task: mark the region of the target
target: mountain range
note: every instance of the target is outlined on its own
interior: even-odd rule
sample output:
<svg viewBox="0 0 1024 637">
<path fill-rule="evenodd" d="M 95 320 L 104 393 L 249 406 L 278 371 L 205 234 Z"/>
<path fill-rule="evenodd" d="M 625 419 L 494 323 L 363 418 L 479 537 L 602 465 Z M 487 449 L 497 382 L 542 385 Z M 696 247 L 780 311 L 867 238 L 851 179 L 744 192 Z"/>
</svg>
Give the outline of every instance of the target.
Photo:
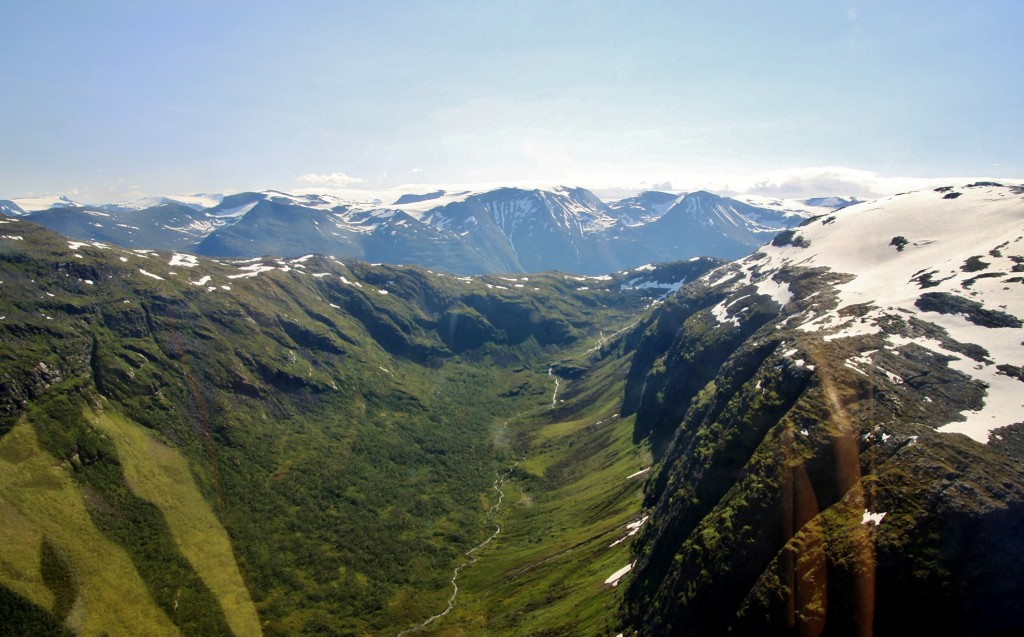
<svg viewBox="0 0 1024 637">
<path fill-rule="evenodd" d="M 126 247 L 184 251 L 207 256 L 241 258 L 273 255 L 291 258 L 316 253 L 394 264 L 415 264 L 432 269 L 465 274 L 559 270 L 584 274 L 599 274 L 643 265 L 702 256 L 730 259 L 745 256 L 778 233 L 816 214 L 824 214 L 854 201 L 834 198 L 803 201 L 759 200 L 755 204 L 700 191 L 680 195 L 653 191 L 607 204 L 583 188 L 560 188 L 545 191 L 504 188 L 486 192 L 434 193 L 402 196 L 392 205 L 350 203 L 328 195 L 291 195 L 275 191 L 241 193 L 224 196 L 155 197 L 123 204 L 81 205 L 66 198 L 34 200 L 26 199 L 0 201 L 0 212 L 30 220 L 77 240 L 107 242 Z"/>
<path fill-rule="evenodd" d="M 1018 634 L 1024 623 L 1024 186 L 979 182 L 887 197 L 804 218 L 735 261 L 699 258 L 593 275 L 561 272 L 470 275 L 312 254 L 226 258 L 63 237 L 18 214 L 0 224 L 0 634 L 399 635 Z M 471 232 L 484 214 L 515 238 L 536 231 L 499 190 L 489 196 L 438 195 L 401 204 L 445 212 L 445 232 Z M 648 193 L 613 207 L 624 225 L 700 206 Z M 549 223 L 581 236 L 613 215 L 587 208 L 550 217 Z M 221 210 L 256 209 L 267 199 L 244 195 Z M 721 205 L 749 219 L 755 213 L 731 203 Z"/>
</svg>

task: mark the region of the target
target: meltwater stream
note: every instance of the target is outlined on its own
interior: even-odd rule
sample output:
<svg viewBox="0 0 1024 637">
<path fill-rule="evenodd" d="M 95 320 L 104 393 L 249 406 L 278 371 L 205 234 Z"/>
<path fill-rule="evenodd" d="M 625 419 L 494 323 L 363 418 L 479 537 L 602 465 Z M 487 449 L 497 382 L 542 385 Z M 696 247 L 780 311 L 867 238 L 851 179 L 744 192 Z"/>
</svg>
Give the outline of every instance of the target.
<svg viewBox="0 0 1024 637">
<path fill-rule="evenodd" d="M 404 630 L 397 634 L 398 637 L 422 630 L 433 622 L 447 615 L 453 608 L 459 592 L 457 581 L 459 575 L 462 570 L 479 559 L 478 553 L 501 533 L 500 523 L 495 522 L 495 530 L 491 535 L 479 544 L 466 552 L 467 559 L 454 569 L 451 579 L 452 592 L 448 600 L 446 609 L 415 626 Z M 487 516 L 491 521 L 497 515 L 504 498 L 503 485 L 510 472 L 518 465 L 518 461 L 508 467 L 505 472 L 497 476 L 492 487 L 500 494 L 497 501 L 489 510 Z"/>
<path fill-rule="evenodd" d="M 444 617 L 453 610 L 459 591 L 457 580 L 461 571 L 479 559 L 478 553 L 501 533 L 501 525 L 495 521 L 495 530 L 491 535 L 473 548 L 466 552 L 467 559 L 457 566 L 454 570 L 451 578 L 452 592 L 447 602 L 447 607 L 441 612 L 412 627 L 406 629 L 398 633 L 395 637 L 400 637 L 422 630 L 435 621 Z M 514 468 L 520 463 L 518 459 L 502 473 L 496 475 L 492 488 L 498 492 L 499 496 L 497 502 L 488 509 L 487 520 L 494 520 L 504 500 L 504 483 Z M 554 374 L 554 366 L 549 366 L 548 375 L 553 378 L 555 384 L 552 396 L 551 408 L 557 406 L 557 398 L 560 385 L 560 378 Z M 501 427 L 507 429 L 510 422 L 524 414 L 520 413 L 507 419 Z"/>
</svg>

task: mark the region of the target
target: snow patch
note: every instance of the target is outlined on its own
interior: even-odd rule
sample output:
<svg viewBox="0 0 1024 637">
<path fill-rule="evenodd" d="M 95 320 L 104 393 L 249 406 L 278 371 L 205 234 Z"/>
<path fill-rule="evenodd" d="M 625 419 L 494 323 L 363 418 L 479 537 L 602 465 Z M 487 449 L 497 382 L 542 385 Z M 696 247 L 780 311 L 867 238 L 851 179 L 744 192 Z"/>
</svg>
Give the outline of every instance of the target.
<svg viewBox="0 0 1024 637">
<path fill-rule="evenodd" d="M 792 299 L 793 295 L 789 287 L 788 283 L 776 281 L 770 278 L 755 284 L 758 294 L 769 296 L 775 303 L 784 308 Z"/>
<path fill-rule="evenodd" d="M 738 273 L 756 281 L 759 293 L 769 293 L 777 301 L 789 301 L 792 291 L 769 281 L 783 268 L 794 267 L 825 270 L 845 278 L 832 286 L 836 297 L 830 309 L 811 304 L 789 324 L 802 331 L 818 333 L 825 341 L 879 335 L 888 349 L 912 342 L 951 359 L 948 366 L 985 385 L 984 406 L 978 411 L 962 411 L 963 422 L 945 424 L 938 431 L 962 433 L 980 442 L 987 442 L 993 430 L 1020 421 L 1024 400 L 1019 381 L 999 372 L 999 366 L 1019 366 L 1024 359 L 1024 327 L 1015 327 L 1012 320 L 1002 321 L 1003 326 L 988 327 L 969 321 L 970 307 L 1024 320 L 1024 303 L 1019 272 L 1019 259 L 1024 253 L 1024 207 L 1020 193 L 1011 187 L 964 188 L 957 198 L 946 199 L 944 192 L 924 191 L 855 204 L 800 228 L 803 245 L 766 245 L 754 257 L 713 271 L 703 278 L 711 285 L 722 284 Z M 983 363 L 947 349 L 937 339 L 900 337 L 881 327 L 914 317 L 942 328 L 956 342 L 977 345 L 989 352 Z M 899 375 L 878 366 L 864 354 L 848 359 L 844 364 L 861 375 L 883 377 L 895 385 L 905 382 Z M 963 315 L 922 310 L 918 305 L 925 293 L 938 293 L 951 301 L 966 301 Z M 725 302 L 712 309 L 720 323 L 729 318 Z"/>
<path fill-rule="evenodd" d="M 625 480 L 629 480 L 645 474 L 651 470 L 651 467 L 647 467 L 627 476 Z"/>
<path fill-rule="evenodd" d="M 623 577 L 633 569 L 633 563 L 630 563 L 616 571 L 605 580 L 604 584 L 616 587 L 621 579 Z"/>
<path fill-rule="evenodd" d="M 887 512 L 872 513 L 867 509 L 865 509 L 862 516 L 861 525 L 866 524 L 877 525 L 881 523 L 882 519 L 886 516 Z"/>
<path fill-rule="evenodd" d="M 638 520 L 631 522 L 626 525 L 627 533 L 626 535 L 610 544 L 609 548 L 619 545 L 637 534 L 642 526 L 649 520 L 649 516 L 645 516 Z"/>
<path fill-rule="evenodd" d="M 189 254 L 174 253 L 169 262 L 169 267 L 181 266 L 190 268 L 199 265 L 198 259 L 196 256 Z"/>
</svg>

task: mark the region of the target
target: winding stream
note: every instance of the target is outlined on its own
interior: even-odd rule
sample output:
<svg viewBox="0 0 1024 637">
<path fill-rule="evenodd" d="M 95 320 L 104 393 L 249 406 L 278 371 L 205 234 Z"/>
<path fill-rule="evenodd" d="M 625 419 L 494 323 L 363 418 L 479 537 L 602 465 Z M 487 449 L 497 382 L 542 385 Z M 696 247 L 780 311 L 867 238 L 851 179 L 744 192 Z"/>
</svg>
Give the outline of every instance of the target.
<svg viewBox="0 0 1024 637">
<path fill-rule="evenodd" d="M 495 521 L 495 530 L 491 535 L 473 548 L 466 552 L 467 559 L 454 569 L 450 582 L 453 590 L 448 600 L 446 609 L 417 625 L 399 632 L 395 637 L 401 637 L 408 634 L 420 631 L 428 626 L 433 622 L 447 615 L 454 607 L 459 591 L 457 580 L 461 571 L 478 560 L 480 551 L 501 533 L 501 525 Z M 499 511 L 505 495 L 503 489 L 505 481 L 510 473 L 520 462 L 516 461 L 502 473 L 497 475 L 492 487 L 499 495 L 497 502 L 488 510 L 487 519 L 493 521 Z"/>
<path fill-rule="evenodd" d="M 454 570 L 451 578 L 452 592 L 448 599 L 446 608 L 441 612 L 430 617 L 419 624 L 406 629 L 398 633 L 395 637 L 400 637 L 423 630 L 433 622 L 446 616 L 454 607 L 459 592 L 458 577 L 461 571 L 475 562 L 479 559 L 478 553 L 501 533 L 501 525 L 495 521 L 495 531 L 480 543 L 465 553 L 467 559 L 457 566 Z M 496 477 L 492 487 L 499 495 L 497 502 L 488 509 L 487 519 L 493 522 L 499 511 L 504 499 L 504 492 L 503 487 L 512 470 L 519 464 L 518 460 L 501 473 L 496 473 Z M 548 371 L 548 375 L 554 379 L 554 387 L 551 404 L 552 409 L 557 405 L 557 397 L 561 382 L 558 376 L 553 374 L 553 364 Z M 510 422 L 523 414 L 521 413 L 507 419 L 502 426 L 506 431 Z"/>
<path fill-rule="evenodd" d="M 560 385 L 560 381 L 559 377 L 554 375 L 553 370 L 553 366 L 549 366 L 548 375 L 553 378 L 555 383 L 551 403 L 551 407 L 553 408 L 557 406 L 557 396 Z"/>
</svg>

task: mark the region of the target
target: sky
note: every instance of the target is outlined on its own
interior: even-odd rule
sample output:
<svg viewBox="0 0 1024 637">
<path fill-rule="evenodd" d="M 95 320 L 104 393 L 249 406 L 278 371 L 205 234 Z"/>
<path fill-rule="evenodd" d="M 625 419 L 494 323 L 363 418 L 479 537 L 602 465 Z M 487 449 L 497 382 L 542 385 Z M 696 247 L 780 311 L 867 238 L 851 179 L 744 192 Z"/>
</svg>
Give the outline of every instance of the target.
<svg viewBox="0 0 1024 637">
<path fill-rule="evenodd" d="M 0 10 L 5 31 L 0 43 L 0 198 L 64 195 L 89 203 L 124 201 L 144 196 L 273 189 L 289 192 L 326 192 L 357 198 L 432 190 L 565 184 L 611 194 L 652 188 L 795 196 L 888 194 L 955 177 L 1024 178 L 1024 89 L 1018 73 L 1024 54 L 1024 1 L 705 1 L 413 1 L 237 2 L 228 0 L 102 1 L 7 0 Z"/>
</svg>

